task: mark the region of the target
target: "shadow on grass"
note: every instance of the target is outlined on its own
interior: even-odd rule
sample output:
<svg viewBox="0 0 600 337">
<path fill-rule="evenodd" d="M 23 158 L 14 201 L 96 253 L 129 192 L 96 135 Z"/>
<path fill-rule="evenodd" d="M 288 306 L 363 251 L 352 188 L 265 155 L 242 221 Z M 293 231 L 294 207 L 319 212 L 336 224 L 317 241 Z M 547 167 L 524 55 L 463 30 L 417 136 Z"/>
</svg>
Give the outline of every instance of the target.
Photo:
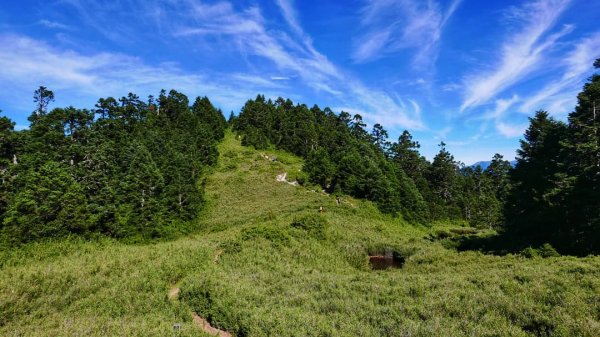
<svg viewBox="0 0 600 337">
<path fill-rule="evenodd" d="M 513 232 L 507 231 L 491 235 L 463 235 L 450 238 L 452 247 L 456 248 L 459 251 L 479 251 L 485 254 L 501 255 L 514 254 L 519 254 L 528 257 L 540 256 L 541 257 L 554 257 L 562 255 L 576 256 L 581 257 L 600 254 L 600 235 L 597 237 L 586 238 L 570 237 L 566 235 L 542 236 L 526 232 Z"/>
<path fill-rule="evenodd" d="M 486 254 L 503 255 L 521 253 L 526 248 L 532 246 L 531 243 L 521 242 L 524 240 L 520 240 L 512 233 L 500 233 L 486 236 L 472 235 L 465 235 L 452 238 L 453 244 L 458 251 L 479 251 Z"/>
<path fill-rule="evenodd" d="M 440 241 L 443 246 L 449 249 L 455 249 L 458 251 L 479 251 L 485 254 L 503 255 L 520 253 L 528 247 L 535 247 L 541 245 L 542 243 L 535 245 L 529 240 L 526 240 L 524 236 L 508 232 L 498 232 L 494 231 L 477 229 L 469 227 L 463 227 L 459 228 L 453 228 L 449 230 L 440 230 L 425 237 L 431 241 Z"/>
</svg>

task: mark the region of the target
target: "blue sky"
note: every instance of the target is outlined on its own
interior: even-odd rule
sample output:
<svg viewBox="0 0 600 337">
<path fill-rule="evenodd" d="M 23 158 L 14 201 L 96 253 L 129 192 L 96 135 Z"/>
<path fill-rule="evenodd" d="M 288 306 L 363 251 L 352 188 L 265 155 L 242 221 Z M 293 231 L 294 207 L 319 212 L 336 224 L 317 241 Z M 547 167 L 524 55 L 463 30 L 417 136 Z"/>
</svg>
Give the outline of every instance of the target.
<svg viewBox="0 0 600 337">
<path fill-rule="evenodd" d="M 121 97 L 132 91 L 142 97 L 157 94 L 161 88 L 178 90 L 192 98 L 205 94 L 227 114 L 232 110 L 237 113 L 246 100 L 261 93 L 274 98 L 281 96 L 303 103 L 361 114 L 369 124 L 382 123 L 394 141 L 407 128 L 422 145 L 422 153 L 430 159 L 438 150 L 437 144 L 443 140 L 455 158 L 468 164 L 481 160 L 488 160 L 497 152 L 512 160 L 528 118 L 538 109 L 545 109 L 558 119 L 564 119 L 576 104 L 576 96 L 585 81 L 593 72 L 592 61 L 600 56 L 600 1 L 574 0 L 498 1 L 454 0 L 358 0 L 336 1 L 262 0 L 244 1 L 158 0 L 59 0 L 31 1 L 2 1 L 0 12 L 0 109 L 21 128 L 28 126 L 27 117 L 33 109 L 32 92 L 41 84 L 56 92 L 55 107 L 71 105 L 91 109 L 99 97 Z"/>
</svg>

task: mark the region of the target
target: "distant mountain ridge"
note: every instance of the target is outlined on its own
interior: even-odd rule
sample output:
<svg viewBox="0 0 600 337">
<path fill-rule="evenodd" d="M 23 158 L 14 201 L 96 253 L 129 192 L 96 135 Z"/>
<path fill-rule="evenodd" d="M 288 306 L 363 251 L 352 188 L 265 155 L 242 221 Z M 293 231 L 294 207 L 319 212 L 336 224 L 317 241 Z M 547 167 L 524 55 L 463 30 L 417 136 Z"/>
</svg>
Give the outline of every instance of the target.
<svg viewBox="0 0 600 337">
<path fill-rule="evenodd" d="M 477 166 L 481 166 L 482 170 L 485 170 L 491 163 L 491 161 L 479 161 L 469 166 L 472 168 L 476 168 Z M 515 167 L 516 163 L 516 160 L 512 160 L 514 161 L 510 161 L 511 167 Z"/>
</svg>

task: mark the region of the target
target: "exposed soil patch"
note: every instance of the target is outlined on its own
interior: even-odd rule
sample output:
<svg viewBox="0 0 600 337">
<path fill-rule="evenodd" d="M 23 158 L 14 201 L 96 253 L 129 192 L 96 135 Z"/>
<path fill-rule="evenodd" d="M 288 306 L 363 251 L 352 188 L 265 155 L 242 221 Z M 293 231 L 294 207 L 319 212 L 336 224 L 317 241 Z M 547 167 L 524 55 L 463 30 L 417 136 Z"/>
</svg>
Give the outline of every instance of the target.
<svg viewBox="0 0 600 337">
<path fill-rule="evenodd" d="M 193 321 L 197 327 L 201 329 L 205 332 L 213 336 L 228 337 L 232 337 L 232 335 L 227 332 L 214 327 L 205 319 L 200 316 L 195 312 L 192 312 Z M 174 287 L 169 290 L 168 296 L 169 300 L 174 301 L 178 301 L 178 296 L 180 292 L 180 287 Z"/>
<path fill-rule="evenodd" d="M 172 301 L 177 300 L 180 292 L 180 288 L 179 287 L 175 287 L 171 289 L 170 288 L 168 295 L 168 299 Z"/>
<path fill-rule="evenodd" d="M 218 263 L 220 259 L 220 257 L 223 252 L 223 251 L 224 250 L 220 249 L 216 251 L 213 257 L 213 261 L 214 263 Z"/>
<path fill-rule="evenodd" d="M 291 182 L 287 180 L 287 172 L 285 172 L 276 176 L 276 181 L 281 182 L 285 182 L 293 186 L 297 186 L 300 184 L 296 181 L 291 181 Z"/>
<path fill-rule="evenodd" d="M 198 315 L 197 313 L 193 312 L 192 314 L 194 323 L 198 326 L 202 328 L 203 331 L 209 334 L 214 336 L 227 337 L 232 337 L 232 335 L 231 334 L 227 332 L 211 326 L 209 322 L 205 319 Z"/>
</svg>

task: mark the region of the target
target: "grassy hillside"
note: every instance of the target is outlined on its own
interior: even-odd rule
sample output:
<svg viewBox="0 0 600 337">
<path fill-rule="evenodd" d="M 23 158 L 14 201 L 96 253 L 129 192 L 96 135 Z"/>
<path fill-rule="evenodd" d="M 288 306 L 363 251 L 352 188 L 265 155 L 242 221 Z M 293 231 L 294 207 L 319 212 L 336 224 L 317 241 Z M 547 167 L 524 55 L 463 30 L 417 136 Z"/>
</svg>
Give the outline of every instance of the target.
<svg viewBox="0 0 600 337">
<path fill-rule="evenodd" d="M 277 175 L 287 171 L 288 179 L 302 178 L 300 159 L 277 151 L 255 151 L 244 147 L 229 133 L 219 148 L 221 155 L 214 172 L 206 182 L 207 203 L 195 235 L 169 242 L 141 245 L 127 245 L 109 240 L 86 242 L 71 240 L 27 245 L 16 251 L 0 252 L 0 335 L 14 336 L 116 335 L 173 336 L 173 323 L 182 323 L 180 336 L 195 336 L 204 334 L 193 322 L 192 312 L 196 312 L 216 326 L 242 336 L 600 336 L 600 258 L 498 256 L 472 252 L 456 252 L 449 237 L 468 231 L 448 224 L 418 228 L 379 213 L 373 204 L 341 196 L 341 204 L 315 188 L 296 186 L 275 180 Z M 404 268 L 375 271 L 369 267 L 368 254 L 382 254 L 387 248 L 405 258 Z M 168 299 L 168 292 L 175 287 L 180 287 L 179 301 Z"/>
</svg>

